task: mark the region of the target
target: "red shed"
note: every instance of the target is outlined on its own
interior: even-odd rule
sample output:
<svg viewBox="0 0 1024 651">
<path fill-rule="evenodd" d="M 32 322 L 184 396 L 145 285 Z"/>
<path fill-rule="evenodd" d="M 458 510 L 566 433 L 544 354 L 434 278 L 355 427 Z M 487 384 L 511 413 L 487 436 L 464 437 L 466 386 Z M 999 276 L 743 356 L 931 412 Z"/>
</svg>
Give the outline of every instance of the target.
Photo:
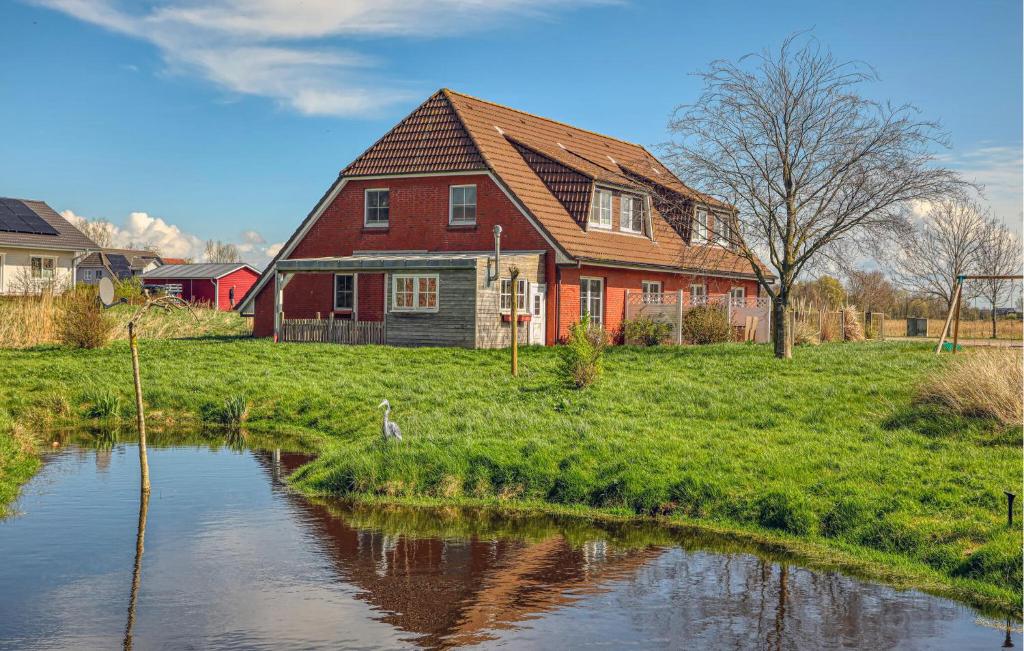
<svg viewBox="0 0 1024 651">
<path fill-rule="evenodd" d="M 199 263 L 197 264 L 173 264 L 161 266 L 143 275 L 144 286 L 153 289 L 162 289 L 187 301 L 198 303 L 216 304 L 219 310 L 231 310 L 259 279 L 259 272 L 250 265 L 243 263 Z"/>
</svg>

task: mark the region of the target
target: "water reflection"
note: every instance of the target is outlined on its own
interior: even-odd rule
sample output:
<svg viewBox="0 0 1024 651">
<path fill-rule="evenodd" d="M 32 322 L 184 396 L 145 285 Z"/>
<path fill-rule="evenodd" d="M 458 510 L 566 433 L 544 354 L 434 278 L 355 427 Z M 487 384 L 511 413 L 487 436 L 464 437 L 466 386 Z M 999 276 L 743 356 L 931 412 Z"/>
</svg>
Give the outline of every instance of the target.
<svg viewBox="0 0 1024 651">
<path fill-rule="evenodd" d="M 742 648 L 997 648 L 1004 640 L 1003 626 L 983 627 L 972 610 L 950 601 L 867 583 L 833 572 L 814 572 L 731 541 L 695 532 L 674 532 L 644 524 L 595 525 L 584 520 L 453 509 L 428 510 L 352 507 L 333 500 L 308 500 L 288 490 L 281 481 L 307 457 L 286 451 L 242 452 L 220 440 L 163 449 L 155 436 L 150 447 L 153 482 L 152 502 L 138 502 L 137 460 L 130 442 L 92 451 L 72 446 L 55 454 L 21 499 L 22 516 L 0 523 L 0 554 L 19 561 L 0 565 L 0 586 L 18 586 L 18 590 L 0 590 L 0 649 L 19 648 L 273 648 L 541 647 Z M 145 590 L 139 591 L 143 545 L 145 549 Z M 132 585 L 127 627 L 123 596 Z M 1019 631 L 1010 640 L 1020 647 Z"/>
</svg>

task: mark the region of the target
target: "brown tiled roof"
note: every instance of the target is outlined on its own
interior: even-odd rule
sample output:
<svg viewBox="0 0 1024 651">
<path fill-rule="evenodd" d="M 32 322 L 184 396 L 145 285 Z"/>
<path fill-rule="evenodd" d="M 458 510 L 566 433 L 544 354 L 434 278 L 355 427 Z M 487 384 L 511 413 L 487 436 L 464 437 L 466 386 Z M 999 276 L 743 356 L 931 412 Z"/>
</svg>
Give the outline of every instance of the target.
<svg viewBox="0 0 1024 651">
<path fill-rule="evenodd" d="M 439 90 L 341 172 L 343 176 L 358 176 L 426 172 L 480 170 L 486 168 L 484 161 L 447 98 Z"/>
<path fill-rule="evenodd" d="M 656 184 L 691 200 L 706 202 L 720 208 L 726 205 L 694 191 L 677 178 L 643 147 L 445 89 L 441 92 L 449 100 L 486 163 L 570 256 L 588 261 L 633 264 L 745 274 L 752 273 L 746 260 L 728 250 L 717 247 L 691 247 L 654 206 L 652 218 L 655 236 L 651 239 L 592 229 L 588 232 L 548 187 L 519 151 L 525 142 L 532 149 L 542 147 L 553 156 L 556 149 L 567 153 L 556 161 L 568 166 L 570 155 L 576 158 L 576 171 L 593 176 L 597 182 L 616 182 L 625 185 Z"/>
<path fill-rule="evenodd" d="M 592 179 L 587 176 L 513 140 L 513 145 L 531 168 L 555 197 L 560 201 L 568 213 L 581 225 L 585 224 L 591 200 Z"/>
<path fill-rule="evenodd" d="M 0 246 L 9 245 L 24 247 L 32 247 L 78 251 L 99 249 L 99 246 L 69 222 L 42 201 L 28 200 L 19 200 L 58 232 L 57 236 L 30 233 L 8 232 L 0 232 Z"/>
</svg>

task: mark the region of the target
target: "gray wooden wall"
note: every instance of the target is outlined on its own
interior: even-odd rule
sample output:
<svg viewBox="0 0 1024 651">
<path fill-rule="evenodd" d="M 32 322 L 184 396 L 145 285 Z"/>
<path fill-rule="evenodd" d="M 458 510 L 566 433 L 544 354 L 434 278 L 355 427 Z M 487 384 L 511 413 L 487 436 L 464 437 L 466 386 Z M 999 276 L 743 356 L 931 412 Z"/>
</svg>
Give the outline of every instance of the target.
<svg viewBox="0 0 1024 651">
<path fill-rule="evenodd" d="M 386 344 L 400 346 L 448 346 L 473 348 L 475 343 L 475 328 L 476 300 L 475 291 L 476 275 L 472 268 L 452 270 L 438 270 L 439 283 L 438 292 L 438 313 L 412 313 L 392 312 L 392 273 L 387 273 L 385 287 L 385 300 Z M 410 271 L 405 273 L 415 274 L 419 272 Z"/>
</svg>

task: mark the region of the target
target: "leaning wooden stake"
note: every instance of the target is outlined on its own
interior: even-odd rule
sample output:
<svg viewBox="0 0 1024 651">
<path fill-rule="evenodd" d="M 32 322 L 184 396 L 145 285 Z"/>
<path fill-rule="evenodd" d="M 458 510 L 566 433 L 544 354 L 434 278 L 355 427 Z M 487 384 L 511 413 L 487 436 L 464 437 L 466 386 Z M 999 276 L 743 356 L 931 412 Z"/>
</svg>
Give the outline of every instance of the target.
<svg viewBox="0 0 1024 651">
<path fill-rule="evenodd" d="M 511 326 L 511 372 L 513 377 L 518 376 L 518 285 L 519 270 L 517 266 L 510 266 L 511 288 L 511 304 L 510 308 Z"/>
<path fill-rule="evenodd" d="M 937 354 L 941 352 L 942 346 L 949 331 L 949 327 L 952 320 L 956 303 L 959 299 L 962 286 L 962 282 L 959 278 L 954 290 L 953 301 L 949 310 L 940 335 L 939 341 L 934 352 Z"/>
<path fill-rule="evenodd" d="M 139 440 L 139 454 L 141 478 L 141 491 L 147 499 L 151 489 L 150 484 L 146 441 L 145 420 L 138 351 L 137 335 L 135 329 L 135 324 L 134 320 L 128 323 L 129 340 L 134 381 L 137 421 Z"/>
</svg>

